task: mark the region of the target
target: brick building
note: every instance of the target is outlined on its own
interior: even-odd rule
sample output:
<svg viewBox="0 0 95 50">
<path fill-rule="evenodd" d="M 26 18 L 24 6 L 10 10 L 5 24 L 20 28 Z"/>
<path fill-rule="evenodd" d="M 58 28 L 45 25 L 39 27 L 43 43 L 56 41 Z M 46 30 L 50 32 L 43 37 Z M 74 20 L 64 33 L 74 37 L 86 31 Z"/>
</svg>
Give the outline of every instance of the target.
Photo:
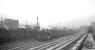
<svg viewBox="0 0 95 50">
<path fill-rule="evenodd" d="M 16 29 L 19 25 L 19 21 L 18 20 L 6 19 L 5 18 L 4 23 L 8 28 L 9 29 Z"/>
</svg>

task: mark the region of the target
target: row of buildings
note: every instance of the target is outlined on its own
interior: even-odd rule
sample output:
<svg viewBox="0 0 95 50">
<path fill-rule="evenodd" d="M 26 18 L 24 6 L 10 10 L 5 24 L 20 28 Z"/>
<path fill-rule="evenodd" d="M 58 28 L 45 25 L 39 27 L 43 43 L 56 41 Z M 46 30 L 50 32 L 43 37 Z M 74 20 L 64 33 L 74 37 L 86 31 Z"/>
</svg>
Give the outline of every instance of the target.
<svg viewBox="0 0 95 50">
<path fill-rule="evenodd" d="M 3 28 L 8 30 L 11 29 L 24 28 L 28 29 L 32 29 L 36 28 L 36 25 L 32 26 L 34 25 L 20 25 L 18 20 L 10 19 L 1 19 L 0 22 L 0 28 Z"/>
<path fill-rule="evenodd" d="M 35 25 L 20 25 L 18 20 L 10 19 L 1 19 L 0 22 L 0 28 L 4 28 L 8 30 L 9 29 L 14 29 L 21 28 L 32 29 L 36 29 L 34 28 L 38 29 L 41 29 L 39 25 L 37 27 L 36 23 Z M 82 32 L 86 32 L 88 28 L 88 26 L 81 26 L 78 28 L 74 28 L 74 27 L 71 29 L 78 29 Z M 90 25 L 95 31 L 95 22 L 91 23 L 91 25 Z M 67 29 L 67 27 L 65 27 L 62 29 Z M 39 24 L 38 21 L 37 24 Z"/>
</svg>

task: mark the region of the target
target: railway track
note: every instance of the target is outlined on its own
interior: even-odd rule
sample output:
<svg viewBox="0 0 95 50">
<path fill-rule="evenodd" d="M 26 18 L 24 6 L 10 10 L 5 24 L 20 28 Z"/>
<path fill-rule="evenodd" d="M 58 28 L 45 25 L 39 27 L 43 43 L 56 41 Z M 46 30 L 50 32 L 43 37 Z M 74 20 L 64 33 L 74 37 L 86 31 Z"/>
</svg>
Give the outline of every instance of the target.
<svg viewBox="0 0 95 50">
<path fill-rule="evenodd" d="M 77 40 L 78 38 L 80 38 L 79 40 L 81 42 L 84 37 L 87 35 L 83 33 L 79 33 L 65 37 L 62 37 L 62 38 L 55 39 L 51 41 L 43 42 L 41 44 L 40 42 L 31 42 L 32 41 L 24 42 L 21 45 L 18 44 L 18 45 L 17 44 L 12 45 L 15 46 L 15 47 L 7 47 L 7 48 L 6 47 L 5 48 L 4 47 L 1 47 L 1 49 L 0 50 L 63 50 L 63 48 L 70 44 L 73 43 L 74 41 Z M 15 45 L 17 45 L 16 47 Z M 80 38 L 81 37 L 81 38 Z M 79 43 L 79 42 L 78 42 Z"/>
</svg>

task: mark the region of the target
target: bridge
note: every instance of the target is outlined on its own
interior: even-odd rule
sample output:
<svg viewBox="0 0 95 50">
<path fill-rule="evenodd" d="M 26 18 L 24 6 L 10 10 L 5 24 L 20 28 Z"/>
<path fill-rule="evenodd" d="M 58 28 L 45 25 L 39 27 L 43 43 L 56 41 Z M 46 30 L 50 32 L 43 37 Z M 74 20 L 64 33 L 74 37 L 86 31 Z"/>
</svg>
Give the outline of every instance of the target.
<svg viewBox="0 0 95 50">
<path fill-rule="evenodd" d="M 64 37 L 55 39 L 49 41 L 43 42 L 31 41 L 33 40 L 28 41 L 14 42 L 12 44 L 10 43 L 5 45 L 1 47 L 0 46 L 0 50 L 91 50 L 89 49 L 85 47 L 84 48 L 85 41 L 88 41 L 86 40 L 91 41 L 93 42 L 91 43 L 94 43 L 92 38 L 93 38 L 92 34 L 90 33 L 76 33 L 76 34 Z M 95 49 L 95 46 L 93 46 L 93 48 L 95 50 L 94 47 Z M 9 44 L 10 44 L 10 45 L 9 46 Z"/>
</svg>

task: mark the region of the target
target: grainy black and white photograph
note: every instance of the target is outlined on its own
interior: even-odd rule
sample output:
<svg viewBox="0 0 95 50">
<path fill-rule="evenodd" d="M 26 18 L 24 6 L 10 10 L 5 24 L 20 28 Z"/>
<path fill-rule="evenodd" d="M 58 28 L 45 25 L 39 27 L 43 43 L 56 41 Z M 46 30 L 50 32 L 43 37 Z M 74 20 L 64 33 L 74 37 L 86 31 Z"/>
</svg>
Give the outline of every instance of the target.
<svg viewBox="0 0 95 50">
<path fill-rule="evenodd" d="M 0 50 L 95 50 L 95 0 L 0 0 Z"/>
</svg>

